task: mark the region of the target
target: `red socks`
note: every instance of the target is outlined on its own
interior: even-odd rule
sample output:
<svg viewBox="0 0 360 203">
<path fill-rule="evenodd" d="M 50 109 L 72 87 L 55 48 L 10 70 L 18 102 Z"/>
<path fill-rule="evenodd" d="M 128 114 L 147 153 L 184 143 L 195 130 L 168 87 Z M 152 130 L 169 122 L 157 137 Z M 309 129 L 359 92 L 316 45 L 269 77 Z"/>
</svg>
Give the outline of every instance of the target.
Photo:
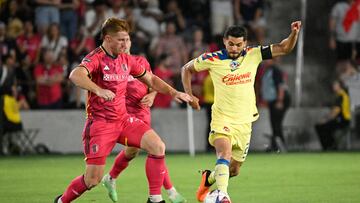
<svg viewBox="0 0 360 203">
<path fill-rule="evenodd" d="M 166 190 L 168 190 L 172 188 L 173 186 L 170 179 L 168 169 L 166 165 L 165 167 L 166 173 L 165 171 L 163 185 Z"/>
<path fill-rule="evenodd" d="M 121 172 L 128 166 L 129 162 L 131 159 L 126 158 L 124 150 L 122 150 L 117 156 L 115 159 L 115 161 L 109 173 L 109 174 L 112 178 L 116 179 Z"/>
<path fill-rule="evenodd" d="M 165 157 L 164 155 L 160 156 L 152 155 L 149 154 L 147 159 L 146 162 L 146 174 L 148 181 L 149 185 L 149 189 L 150 195 L 161 195 L 161 188 L 164 182 L 164 177 L 167 171 L 165 164 Z"/>
<path fill-rule="evenodd" d="M 84 176 L 82 175 L 83 176 L 79 176 L 74 179 L 73 180 L 63 194 L 61 198 L 61 201 L 64 203 L 69 203 L 80 196 L 87 190 L 87 186 L 85 185 Z"/>
</svg>

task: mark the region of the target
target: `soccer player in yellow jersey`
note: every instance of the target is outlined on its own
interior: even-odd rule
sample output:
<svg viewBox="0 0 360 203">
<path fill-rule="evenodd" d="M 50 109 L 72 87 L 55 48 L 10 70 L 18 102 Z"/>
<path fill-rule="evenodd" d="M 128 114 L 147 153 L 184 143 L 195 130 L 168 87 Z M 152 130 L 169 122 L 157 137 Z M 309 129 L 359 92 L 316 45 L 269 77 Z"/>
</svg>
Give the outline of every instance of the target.
<svg viewBox="0 0 360 203">
<path fill-rule="evenodd" d="M 238 176 L 240 167 L 245 160 L 249 147 L 253 122 L 257 119 L 259 115 L 257 109 L 254 88 L 255 77 L 259 63 L 263 60 L 279 56 L 285 55 L 291 52 L 295 46 L 301 26 L 301 21 L 296 21 L 291 24 L 291 31 L 290 35 L 279 43 L 268 46 L 261 46 L 247 47 L 247 34 L 246 29 L 240 26 L 231 26 L 224 32 L 223 42 L 226 49 L 210 53 L 205 53 L 183 66 L 182 71 L 182 82 L 186 93 L 192 96 L 191 79 L 192 73 L 208 70 L 213 81 L 215 92 L 215 99 L 212 108 L 212 112 L 211 131 L 209 135 L 209 141 L 211 145 L 215 147 L 217 159 L 214 171 L 204 170 L 202 174 L 202 179 L 197 194 L 198 201 L 202 202 L 209 191 L 210 186 L 215 183 L 219 190 L 227 194 L 227 190 L 229 177 Z M 193 96 L 193 101 L 189 104 L 195 109 L 200 109 L 197 97 Z"/>
</svg>

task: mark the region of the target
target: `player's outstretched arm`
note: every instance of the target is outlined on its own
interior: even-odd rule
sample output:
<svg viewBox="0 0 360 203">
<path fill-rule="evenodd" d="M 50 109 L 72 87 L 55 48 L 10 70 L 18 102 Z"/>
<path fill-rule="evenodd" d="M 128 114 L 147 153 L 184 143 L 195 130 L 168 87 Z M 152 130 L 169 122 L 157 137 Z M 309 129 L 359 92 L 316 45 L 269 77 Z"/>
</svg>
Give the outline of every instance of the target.
<svg viewBox="0 0 360 203">
<path fill-rule="evenodd" d="M 139 80 L 148 85 L 148 87 L 152 88 L 156 91 L 161 93 L 171 95 L 175 101 L 180 102 L 178 103 L 184 102 L 188 102 L 192 101 L 192 99 L 189 95 L 182 92 L 180 92 L 173 88 L 172 87 L 157 76 L 149 72 L 146 72 L 142 77 L 138 78 Z"/>
<path fill-rule="evenodd" d="M 292 23 L 291 24 L 291 32 L 289 36 L 285 39 L 280 42 L 280 43 L 272 45 L 272 55 L 273 57 L 285 55 L 291 52 L 295 46 L 297 41 L 299 32 L 301 27 L 301 21 L 297 21 Z"/>
<path fill-rule="evenodd" d="M 105 89 L 103 89 L 101 88 L 92 81 L 91 80 L 88 76 L 88 72 L 86 68 L 81 66 L 79 66 L 72 70 L 69 76 L 69 79 L 77 86 L 87 90 L 106 100 L 112 100 L 115 96 L 115 95 L 112 91 Z"/>
<path fill-rule="evenodd" d="M 196 72 L 194 66 L 194 60 L 192 60 L 190 61 L 182 67 L 181 74 L 182 78 L 182 82 L 185 92 L 191 96 L 192 96 L 193 100 L 193 101 L 189 103 L 194 109 L 200 110 L 199 99 L 192 94 L 191 80 L 192 74 Z"/>
</svg>

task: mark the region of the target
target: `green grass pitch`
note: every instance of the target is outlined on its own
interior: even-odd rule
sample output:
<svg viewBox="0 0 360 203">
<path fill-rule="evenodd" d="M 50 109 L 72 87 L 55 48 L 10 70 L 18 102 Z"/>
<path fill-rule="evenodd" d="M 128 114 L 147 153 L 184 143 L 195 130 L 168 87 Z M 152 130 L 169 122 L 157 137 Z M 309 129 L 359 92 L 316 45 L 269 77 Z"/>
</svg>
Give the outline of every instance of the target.
<svg viewBox="0 0 360 203">
<path fill-rule="evenodd" d="M 299 153 L 277 154 L 250 153 L 238 177 L 231 179 L 229 183 L 229 193 L 233 203 L 360 203 L 360 152 L 351 153 Z M 0 203 L 51 203 L 56 195 L 60 194 L 74 177 L 83 173 L 84 169 L 83 155 L 64 156 L 42 156 L 4 157 L 0 158 Z M 189 203 L 197 202 L 194 195 L 200 180 L 198 169 L 213 168 L 215 161 L 215 154 L 202 154 L 193 158 L 186 155 L 171 154 L 167 156 L 167 162 L 173 182 L 177 189 L 187 198 Z M 147 183 L 144 170 L 145 156 L 143 155 L 133 161 L 128 168 L 118 179 L 119 203 L 145 203 L 147 198 Z M 104 187 L 100 185 L 86 193 L 75 202 L 84 203 L 103 203 L 112 202 L 108 198 Z M 108 158 L 106 171 L 108 171 L 113 161 L 114 155 Z M 168 198 L 163 192 L 165 198 Z"/>
</svg>

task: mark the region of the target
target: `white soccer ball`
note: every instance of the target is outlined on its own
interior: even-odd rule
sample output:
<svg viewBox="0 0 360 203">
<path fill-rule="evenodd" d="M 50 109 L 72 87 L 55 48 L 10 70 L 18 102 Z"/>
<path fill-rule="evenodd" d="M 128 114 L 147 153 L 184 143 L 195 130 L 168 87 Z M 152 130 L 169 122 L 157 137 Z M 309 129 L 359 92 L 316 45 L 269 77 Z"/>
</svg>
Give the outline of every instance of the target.
<svg viewBox="0 0 360 203">
<path fill-rule="evenodd" d="M 221 191 L 216 189 L 216 190 L 211 191 L 205 198 L 204 203 L 231 203 L 230 197 L 225 193 Z"/>
</svg>

